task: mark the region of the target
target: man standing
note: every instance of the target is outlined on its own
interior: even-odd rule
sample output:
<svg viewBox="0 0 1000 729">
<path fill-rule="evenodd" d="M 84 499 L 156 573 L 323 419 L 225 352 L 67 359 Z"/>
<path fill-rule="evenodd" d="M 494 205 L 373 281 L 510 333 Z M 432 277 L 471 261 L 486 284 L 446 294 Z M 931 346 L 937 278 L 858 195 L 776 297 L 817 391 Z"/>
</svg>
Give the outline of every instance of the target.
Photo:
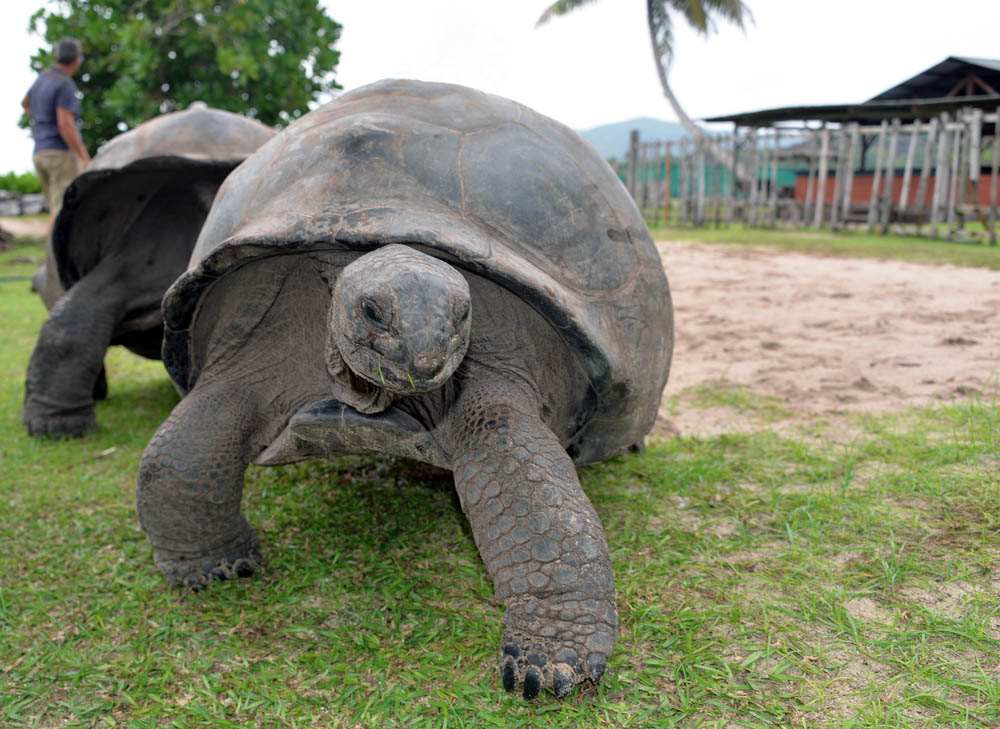
<svg viewBox="0 0 1000 729">
<path fill-rule="evenodd" d="M 41 73 L 21 102 L 25 113 L 31 120 L 35 143 L 33 161 L 50 209 L 49 232 L 60 209 L 65 189 L 75 177 L 89 165 L 90 157 L 82 141 L 77 125 L 77 120 L 80 114 L 80 104 L 72 77 L 79 69 L 84 59 L 79 42 L 71 38 L 62 38 L 55 47 L 55 64 Z M 35 283 L 49 309 L 62 292 L 57 276 L 47 276 L 40 271 Z M 46 271 L 55 271 L 49 244 L 46 248 Z"/>
</svg>

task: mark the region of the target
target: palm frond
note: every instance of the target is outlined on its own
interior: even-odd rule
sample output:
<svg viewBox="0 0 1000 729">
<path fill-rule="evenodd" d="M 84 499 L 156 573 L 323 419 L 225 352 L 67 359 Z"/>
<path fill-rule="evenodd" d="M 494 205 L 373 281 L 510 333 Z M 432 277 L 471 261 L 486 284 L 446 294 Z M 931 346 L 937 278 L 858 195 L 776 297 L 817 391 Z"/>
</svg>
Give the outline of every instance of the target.
<svg viewBox="0 0 1000 729">
<path fill-rule="evenodd" d="M 545 10 L 536 23 L 537 27 L 549 21 L 552 16 L 563 15 L 591 2 L 595 0 L 557 0 Z"/>
<path fill-rule="evenodd" d="M 749 9 L 742 0 L 647 0 L 652 4 L 662 6 L 665 12 L 673 11 L 682 15 L 693 28 L 704 35 L 715 32 L 717 28 L 715 20 L 719 18 L 743 29 L 748 21 L 752 23 L 752 15 Z"/>
<path fill-rule="evenodd" d="M 684 17 L 690 26 L 704 36 L 716 31 L 716 18 L 720 18 L 744 30 L 747 22 L 752 22 L 752 13 L 742 0 L 647 0 L 647 12 L 654 52 L 658 61 L 666 72 L 669 68 L 673 54 L 672 14 L 676 13 Z"/>
</svg>

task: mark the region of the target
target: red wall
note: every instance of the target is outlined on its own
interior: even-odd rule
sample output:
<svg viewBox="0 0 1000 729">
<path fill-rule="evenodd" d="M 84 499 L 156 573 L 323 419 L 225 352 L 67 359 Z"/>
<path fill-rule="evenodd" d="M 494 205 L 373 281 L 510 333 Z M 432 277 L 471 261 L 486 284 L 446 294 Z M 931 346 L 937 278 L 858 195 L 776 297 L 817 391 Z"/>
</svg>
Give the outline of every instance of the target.
<svg viewBox="0 0 1000 729">
<path fill-rule="evenodd" d="M 871 197 L 873 175 L 869 172 L 854 175 L 851 196 L 852 203 L 870 203 Z M 990 174 L 981 174 L 978 187 L 978 201 L 981 206 L 989 206 L 990 180 Z M 805 201 L 808 178 L 806 174 L 799 174 L 796 178 L 794 196 L 796 201 Z M 894 176 L 892 187 L 892 200 L 898 204 L 902 187 L 903 175 L 900 173 Z M 911 179 L 908 198 L 910 206 L 915 203 L 920 180 L 919 174 L 914 174 Z M 825 192 L 826 203 L 832 203 L 835 184 L 832 174 L 827 180 Z M 934 185 L 935 177 L 932 173 L 928 179 L 925 204 L 930 206 Z M 1000 191 L 996 202 L 1000 205 Z M 884 182 L 880 180 L 880 187 Z"/>
</svg>

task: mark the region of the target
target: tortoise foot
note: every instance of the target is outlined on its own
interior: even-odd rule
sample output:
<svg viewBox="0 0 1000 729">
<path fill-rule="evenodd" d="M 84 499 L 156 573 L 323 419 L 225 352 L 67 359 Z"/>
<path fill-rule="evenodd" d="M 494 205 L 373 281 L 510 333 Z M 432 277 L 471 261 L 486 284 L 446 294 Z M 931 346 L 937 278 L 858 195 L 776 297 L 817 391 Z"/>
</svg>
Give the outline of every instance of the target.
<svg viewBox="0 0 1000 729">
<path fill-rule="evenodd" d="M 96 429 L 96 417 L 93 407 L 89 406 L 68 410 L 60 410 L 28 399 L 25 403 L 22 417 L 22 421 L 29 435 L 41 437 L 45 436 L 62 437 L 82 437 L 87 431 Z"/>
<path fill-rule="evenodd" d="M 506 612 L 500 659 L 500 670 L 504 688 L 511 693 L 520 685 L 523 697 L 531 700 L 544 689 L 550 690 L 560 699 L 568 695 L 575 685 L 588 679 L 596 684 L 602 679 L 616 636 L 616 615 L 614 603 L 598 599 L 568 599 L 564 597 L 551 597 L 546 599 L 532 599 L 511 601 Z"/>
<path fill-rule="evenodd" d="M 154 562 L 172 586 L 185 588 L 197 591 L 211 585 L 214 581 L 251 576 L 263 563 L 258 540 L 252 532 L 227 546 L 212 550 L 206 553 L 192 553 L 175 551 L 161 548 L 154 551 Z"/>
</svg>

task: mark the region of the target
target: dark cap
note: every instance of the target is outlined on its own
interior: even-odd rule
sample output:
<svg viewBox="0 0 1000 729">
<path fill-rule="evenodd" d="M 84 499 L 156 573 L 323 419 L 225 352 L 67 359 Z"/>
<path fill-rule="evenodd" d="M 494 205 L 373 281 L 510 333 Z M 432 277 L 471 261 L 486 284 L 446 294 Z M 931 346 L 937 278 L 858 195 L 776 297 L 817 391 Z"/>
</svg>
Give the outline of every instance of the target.
<svg viewBox="0 0 1000 729">
<path fill-rule="evenodd" d="M 60 63 L 69 64 L 82 55 L 82 47 L 78 41 L 69 37 L 64 37 L 56 44 L 55 51 L 56 61 Z"/>
</svg>

